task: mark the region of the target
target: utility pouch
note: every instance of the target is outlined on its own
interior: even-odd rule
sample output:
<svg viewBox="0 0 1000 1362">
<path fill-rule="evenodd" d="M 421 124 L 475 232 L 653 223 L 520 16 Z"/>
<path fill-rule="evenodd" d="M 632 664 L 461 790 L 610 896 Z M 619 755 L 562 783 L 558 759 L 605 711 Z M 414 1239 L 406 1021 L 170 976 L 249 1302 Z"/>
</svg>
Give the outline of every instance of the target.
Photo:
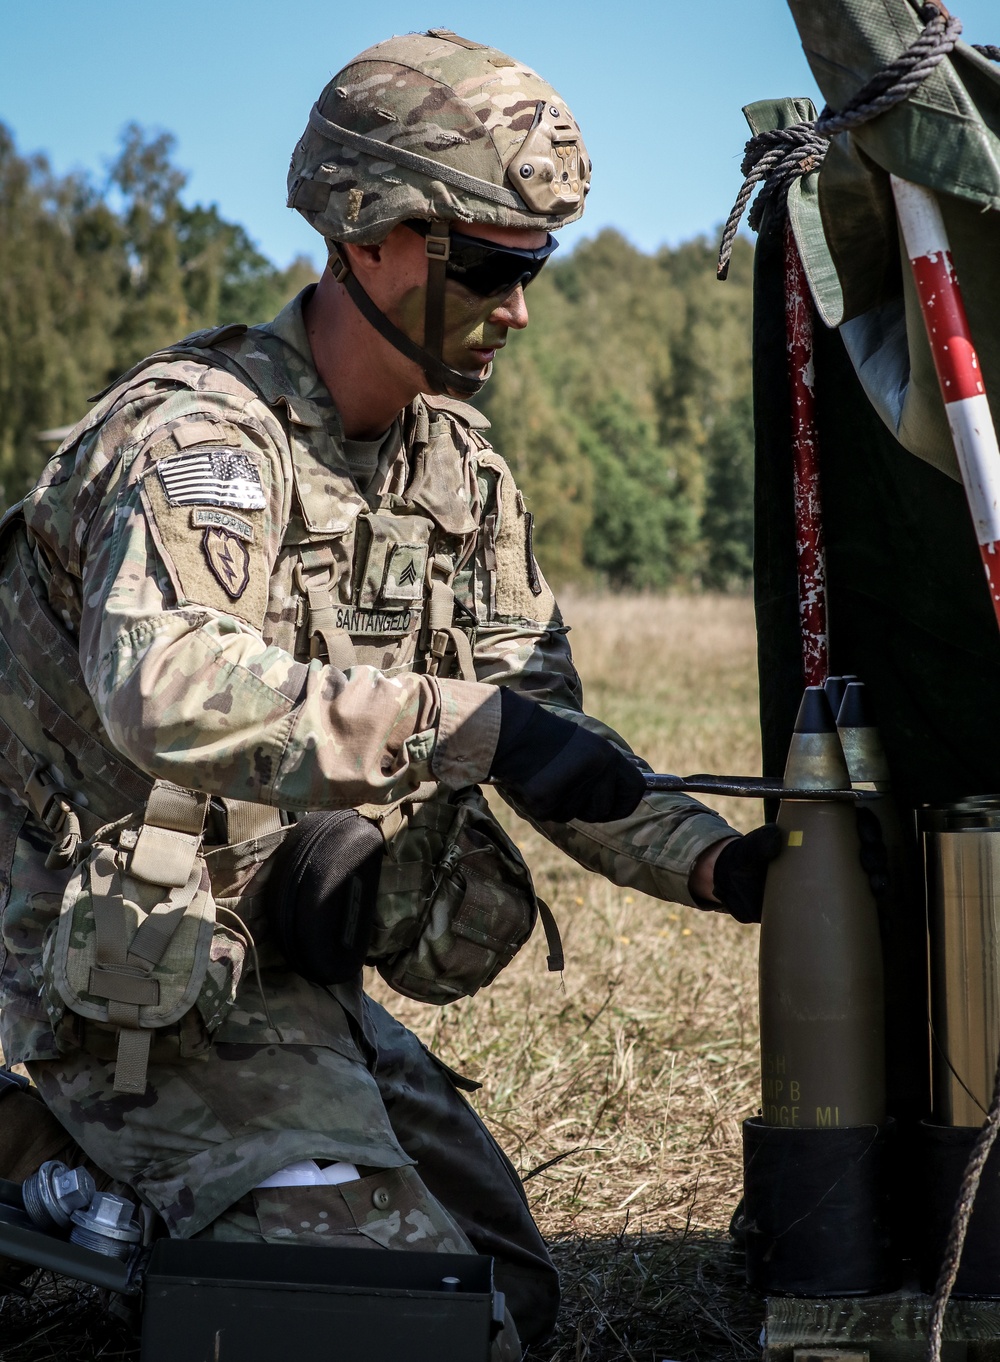
<svg viewBox="0 0 1000 1362">
<path fill-rule="evenodd" d="M 436 850 L 428 891 L 416 901 L 404 893 L 380 893 L 369 959 L 390 986 L 403 995 L 429 1003 L 444 1004 L 475 993 L 493 981 L 528 939 L 541 913 L 549 947 L 549 970 L 563 969 L 562 946 L 553 916 L 536 894 L 529 871 L 519 851 L 494 818 L 479 788 L 471 787 L 453 795 L 449 804 L 426 810 L 424 824 L 443 808 L 450 811 L 450 821 L 442 836 L 431 826 L 416 827 L 426 851 Z M 405 846 L 399 859 L 406 865 Z"/>
<path fill-rule="evenodd" d="M 201 842 L 208 798 L 158 780 L 154 785 L 140 831 L 122 830 L 116 842 L 97 839 L 68 882 L 58 919 L 49 928 L 43 950 L 43 996 L 57 1036 L 68 1011 L 90 1025 L 118 1031 L 114 1084 L 115 1092 L 143 1094 L 152 1038 L 157 1029 L 172 1026 L 196 1006 L 208 1031 L 217 1027 L 233 1003 L 248 944 L 238 932 L 216 925 L 215 903 Z"/>
<path fill-rule="evenodd" d="M 291 968 L 310 981 L 324 985 L 346 982 L 359 973 L 365 962 L 372 933 L 384 844 L 380 830 L 352 809 L 333 812 L 317 812 L 300 819 L 283 839 L 270 880 L 273 890 L 269 897 L 269 921 L 279 946 Z"/>
</svg>

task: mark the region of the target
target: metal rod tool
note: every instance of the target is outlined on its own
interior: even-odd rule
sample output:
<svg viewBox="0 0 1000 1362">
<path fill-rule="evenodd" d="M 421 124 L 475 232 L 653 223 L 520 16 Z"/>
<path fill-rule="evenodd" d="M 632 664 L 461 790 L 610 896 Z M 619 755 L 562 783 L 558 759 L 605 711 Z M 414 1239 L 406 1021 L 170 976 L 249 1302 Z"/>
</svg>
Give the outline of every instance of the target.
<svg viewBox="0 0 1000 1362">
<path fill-rule="evenodd" d="M 759 777 L 725 776 L 702 774 L 687 776 L 648 773 L 646 777 L 646 789 L 651 792 L 674 792 L 710 794 L 747 798 L 769 798 L 853 803 L 877 797 L 876 792 L 868 790 L 816 788 L 786 786 L 782 780 Z"/>
</svg>

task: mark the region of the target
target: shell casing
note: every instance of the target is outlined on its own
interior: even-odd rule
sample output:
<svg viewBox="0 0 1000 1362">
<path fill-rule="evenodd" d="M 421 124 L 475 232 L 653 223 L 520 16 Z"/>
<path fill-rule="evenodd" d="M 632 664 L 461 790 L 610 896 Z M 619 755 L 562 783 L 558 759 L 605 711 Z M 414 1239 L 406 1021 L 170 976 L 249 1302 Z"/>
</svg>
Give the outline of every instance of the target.
<svg viewBox="0 0 1000 1362">
<path fill-rule="evenodd" d="M 851 807 L 831 802 L 782 801 L 777 822 L 785 838 L 782 852 L 769 868 L 763 908 L 759 965 L 763 1120 L 768 1124 L 804 1128 L 825 1128 L 881 1124 L 885 1116 L 884 1005 L 882 957 L 876 901 L 859 859 L 855 816 Z"/>
</svg>

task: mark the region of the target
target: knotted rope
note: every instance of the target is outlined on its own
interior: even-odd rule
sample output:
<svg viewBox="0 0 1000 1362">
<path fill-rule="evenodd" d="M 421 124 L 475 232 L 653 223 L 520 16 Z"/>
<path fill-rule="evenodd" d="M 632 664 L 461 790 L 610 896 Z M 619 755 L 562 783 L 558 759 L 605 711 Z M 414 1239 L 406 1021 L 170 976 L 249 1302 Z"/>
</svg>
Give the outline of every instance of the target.
<svg viewBox="0 0 1000 1362">
<path fill-rule="evenodd" d="M 990 1109 L 973 1145 L 955 1206 L 941 1266 L 935 1288 L 928 1333 L 928 1362 L 940 1362 L 946 1308 L 956 1280 L 969 1224 L 984 1168 L 1000 1131 L 1000 1061 L 999 1059 Z"/>
<path fill-rule="evenodd" d="M 725 226 L 720 246 L 717 277 L 725 281 L 736 234 L 746 206 L 758 185 L 762 187 L 748 219 L 750 227 L 757 231 L 765 209 L 771 202 L 783 204 L 792 181 L 821 167 L 831 137 L 874 119 L 910 97 L 953 48 L 963 26 L 959 18 L 950 16 L 932 0 L 919 10 L 924 27 L 919 36 L 901 55 L 879 70 L 839 112 L 826 107 L 814 122 L 801 122 L 782 129 L 757 134 L 747 142 L 741 168 L 745 180 Z"/>
</svg>

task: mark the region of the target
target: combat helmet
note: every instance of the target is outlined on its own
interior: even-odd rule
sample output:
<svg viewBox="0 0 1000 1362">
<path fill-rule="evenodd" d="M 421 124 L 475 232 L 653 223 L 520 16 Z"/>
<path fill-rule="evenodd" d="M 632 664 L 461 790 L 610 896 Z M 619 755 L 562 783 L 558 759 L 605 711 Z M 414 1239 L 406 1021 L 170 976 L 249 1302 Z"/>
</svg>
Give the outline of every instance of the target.
<svg viewBox="0 0 1000 1362">
<path fill-rule="evenodd" d="M 390 39 L 362 52 L 331 80 L 310 112 L 308 125 L 291 157 L 287 199 L 327 240 L 331 249 L 331 268 L 369 322 L 398 349 L 419 364 L 436 390 L 475 393 L 484 381 L 446 366 L 442 357 L 445 281 L 452 229 L 475 223 L 553 230 L 581 217 L 592 169 L 578 126 L 561 97 L 532 70 L 492 47 L 465 39 L 444 28 Z M 423 347 L 392 324 L 362 289 L 338 243 L 372 244 L 383 240 L 397 224 L 418 219 L 427 220 L 428 277 Z"/>
</svg>

